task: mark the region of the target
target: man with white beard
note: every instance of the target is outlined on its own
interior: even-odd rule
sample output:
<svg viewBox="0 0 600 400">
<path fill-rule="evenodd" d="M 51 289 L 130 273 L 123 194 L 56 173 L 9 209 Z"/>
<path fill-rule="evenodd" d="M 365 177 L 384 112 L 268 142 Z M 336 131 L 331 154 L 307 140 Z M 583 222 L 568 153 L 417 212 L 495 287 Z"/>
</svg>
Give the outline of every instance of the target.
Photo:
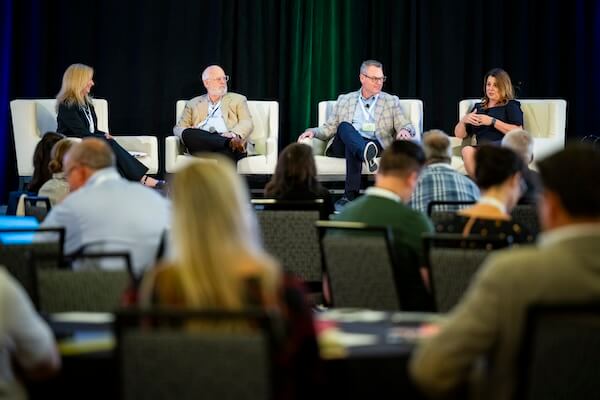
<svg viewBox="0 0 600 400">
<path fill-rule="evenodd" d="M 217 152 L 227 155 L 236 161 L 246 156 L 246 139 L 253 130 L 253 122 L 249 111 L 246 97 L 235 93 L 228 92 L 227 87 L 229 77 L 219 65 L 210 65 L 203 72 L 201 77 L 208 94 L 192 98 L 187 103 L 181 117 L 173 129 L 174 134 L 180 137 L 190 154 L 202 152 Z"/>
</svg>

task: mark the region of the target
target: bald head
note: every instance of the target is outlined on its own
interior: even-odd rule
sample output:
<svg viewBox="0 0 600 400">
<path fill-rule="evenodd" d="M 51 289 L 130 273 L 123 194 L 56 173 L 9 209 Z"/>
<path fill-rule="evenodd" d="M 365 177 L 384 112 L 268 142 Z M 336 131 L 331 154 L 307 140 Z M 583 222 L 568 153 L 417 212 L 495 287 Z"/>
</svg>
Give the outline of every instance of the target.
<svg viewBox="0 0 600 400">
<path fill-rule="evenodd" d="M 103 140 L 95 138 L 84 138 L 81 142 L 76 144 L 70 149 L 66 155 L 71 163 L 76 163 L 87 167 L 93 170 L 97 170 L 115 166 L 115 156 L 108 144 Z"/>
<path fill-rule="evenodd" d="M 202 77 L 203 83 L 212 102 L 219 101 L 219 99 L 227 93 L 227 83 L 229 78 L 221 67 L 217 65 L 208 66 L 203 72 Z"/>
</svg>

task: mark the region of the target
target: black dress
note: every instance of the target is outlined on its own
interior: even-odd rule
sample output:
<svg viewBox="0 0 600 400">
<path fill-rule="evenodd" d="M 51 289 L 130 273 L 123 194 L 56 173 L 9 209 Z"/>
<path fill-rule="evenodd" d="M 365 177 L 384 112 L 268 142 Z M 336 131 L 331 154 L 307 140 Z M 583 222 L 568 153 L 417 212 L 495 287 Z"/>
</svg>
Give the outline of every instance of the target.
<svg viewBox="0 0 600 400">
<path fill-rule="evenodd" d="M 521 109 L 520 102 L 515 100 L 509 100 L 506 104 L 484 109 L 481 103 L 476 103 L 474 107 L 469 111 L 477 110 L 477 114 L 484 114 L 506 123 L 519 126 L 523 126 L 523 113 Z M 477 140 L 478 145 L 489 143 L 500 144 L 504 136 L 505 135 L 494 127 L 489 125 L 475 126 L 468 124 L 466 126 L 466 130 L 469 135 L 475 135 Z"/>
<path fill-rule="evenodd" d="M 90 132 L 88 119 L 83 108 L 78 105 L 73 105 L 69 106 L 63 103 L 58 106 L 57 125 L 57 132 L 64 134 L 65 136 L 82 138 L 87 137 L 94 137 L 106 140 L 112 149 L 116 159 L 117 168 L 120 174 L 127 179 L 133 181 L 140 181 L 142 177 L 146 174 L 148 168 L 134 157 L 126 150 L 119 145 L 114 139 L 107 140 L 104 132 L 97 130 L 97 117 L 93 105 L 89 104 L 89 110 L 93 119 L 94 133 Z"/>
</svg>

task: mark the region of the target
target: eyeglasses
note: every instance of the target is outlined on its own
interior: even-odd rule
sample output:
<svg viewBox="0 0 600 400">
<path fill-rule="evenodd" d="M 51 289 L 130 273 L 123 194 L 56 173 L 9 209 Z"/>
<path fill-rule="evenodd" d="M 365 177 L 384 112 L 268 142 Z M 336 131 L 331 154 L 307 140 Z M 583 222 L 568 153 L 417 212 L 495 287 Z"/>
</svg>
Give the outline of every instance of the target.
<svg viewBox="0 0 600 400">
<path fill-rule="evenodd" d="M 363 73 L 362 75 L 366 77 L 372 81 L 373 83 L 377 83 L 381 82 L 382 83 L 386 81 L 387 77 L 385 76 L 379 77 L 375 77 L 369 76 Z"/>
<path fill-rule="evenodd" d="M 220 77 L 214 78 L 210 78 L 205 80 L 212 81 L 223 81 L 228 82 L 230 80 L 230 76 L 229 75 L 225 75 Z"/>
</svg>

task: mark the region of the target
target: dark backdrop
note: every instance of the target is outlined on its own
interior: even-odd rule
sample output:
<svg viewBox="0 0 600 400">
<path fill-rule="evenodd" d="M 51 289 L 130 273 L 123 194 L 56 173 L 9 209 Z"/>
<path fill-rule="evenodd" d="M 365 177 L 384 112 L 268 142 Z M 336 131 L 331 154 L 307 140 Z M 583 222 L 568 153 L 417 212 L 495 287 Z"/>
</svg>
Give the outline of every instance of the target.
<svg viewBox="0 0 600 400">
<path fill-rule="evenodd" d="M 1 7 L 0 124 L 0 180 L 3 203 L 7 191 L 16 189 L 17 181 L 8 102 L 14 98 L 53 98 L 59 90 L 63 70 L 72 63 L 81 62 L 95 67 L 94 96 L 109 99 L 109 129 L 116 134 L 157 134 L 161 148 L 174 123 L 175 101 L 204 93 L 199 74 L 204 67 L 217 62 L 231 75 L 230 89 L 252 98 L 280 101 L 280 150 L 307 127 L 316 125 L 316 103 L 358 88 L 358 68 L 361 61 L 370 57 L 382 61 L 388 80 L 383 89 L 404 98 L 421 98 L 424 102 L 424 128 L 441 128 L 451 133 L 457 118 L 457 103 L 461 98 L 482 96 L 482 75 L 493 67 L 502 67 L 510 73 L 521 97 L 559 97 L 568 100 L 568 137 L 575 137 L 597 132 L 600 80 L 600 7 L 597 1 L 519 0 L 498 1 L 396 0 L 200 0 L 163 1 L 131 0 L 78 1 L 4 0 Z"/>
</svg>

